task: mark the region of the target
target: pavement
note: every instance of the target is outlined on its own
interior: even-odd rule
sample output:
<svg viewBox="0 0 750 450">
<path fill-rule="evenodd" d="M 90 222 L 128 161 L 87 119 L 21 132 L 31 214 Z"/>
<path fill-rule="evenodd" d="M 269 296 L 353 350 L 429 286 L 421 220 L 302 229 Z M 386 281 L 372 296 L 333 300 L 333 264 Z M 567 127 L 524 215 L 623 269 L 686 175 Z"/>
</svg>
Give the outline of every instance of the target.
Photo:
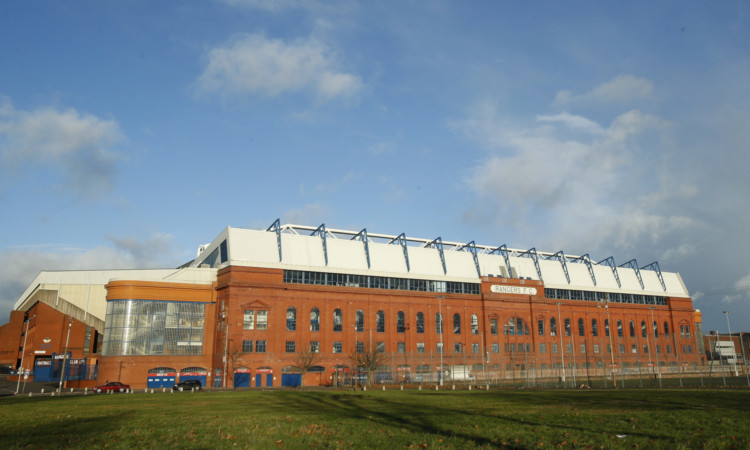
<svg viewBox="0 0 750 450">
<path fill-rule="evenodd" d="M 58 383 L 50 382 L 26 382 L 22 379 L 19 386 L 18 381 L 10 381 L 7 374 L 2 374 L 0 377 L 0 397 L 11 396 L 15 394 L 18 387 L 19 393 L 26 394 L 30 392 L 37 393 L 41 393 L 42 389 L 46 392 L 50 392 L 58 388 Z"/>
</svg>

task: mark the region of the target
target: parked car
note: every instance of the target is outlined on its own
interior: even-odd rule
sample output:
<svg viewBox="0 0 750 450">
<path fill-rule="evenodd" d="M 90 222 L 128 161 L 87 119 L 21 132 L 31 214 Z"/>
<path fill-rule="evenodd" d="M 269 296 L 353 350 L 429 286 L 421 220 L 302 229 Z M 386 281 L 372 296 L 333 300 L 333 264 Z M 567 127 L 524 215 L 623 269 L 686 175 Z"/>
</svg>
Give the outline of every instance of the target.
<svg viewBox="0 0 750 450">
<path fill-rule="evenodd" d="M 106 384 L 94 387 L 93 390 L 94 392 L 99 393 L 111 391 L 114 392 L 125 392 L 130 390 L 130 386 L 119 382 L 107 382 Z"/>
<path fill-rule="evenodd" d="M 181 381 L 173 386 L 173 390 L 192 390 L 190 389 L 201 390 L 201 383 L 199 380 L 191 379 Z"/>
</svg>

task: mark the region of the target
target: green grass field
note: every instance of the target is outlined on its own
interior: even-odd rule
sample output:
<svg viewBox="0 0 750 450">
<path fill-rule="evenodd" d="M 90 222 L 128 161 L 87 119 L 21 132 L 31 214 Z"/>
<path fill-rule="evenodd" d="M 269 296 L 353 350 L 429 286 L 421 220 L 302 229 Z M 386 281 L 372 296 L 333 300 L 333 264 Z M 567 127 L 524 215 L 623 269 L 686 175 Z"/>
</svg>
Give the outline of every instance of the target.
<svg viewBox="0 0 750 450">
<path fill-rule="evenodd" d="M 408 448 L 538 447 L 623 448 L 748 448 L 750 444 L 750 391 L 744 390 L 577 390 L 415 391 L 258 391 L 97 395 L 60 397 L 20 397 L 0 399 L 0 448 L 100 447 L 183 448 L 241 447 L 264 448 L 345 447 Z"/>
</svg>

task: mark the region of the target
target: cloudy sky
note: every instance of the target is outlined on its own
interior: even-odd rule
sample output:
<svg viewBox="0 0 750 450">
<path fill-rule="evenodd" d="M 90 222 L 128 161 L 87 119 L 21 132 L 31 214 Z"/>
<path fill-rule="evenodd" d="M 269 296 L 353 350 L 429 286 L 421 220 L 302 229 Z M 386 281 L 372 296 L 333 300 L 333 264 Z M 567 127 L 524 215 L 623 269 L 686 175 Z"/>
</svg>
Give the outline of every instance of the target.
<svg viewBox="0 0 750 450">
<path fill-rule="evenodd" d="M 198 245 L 211 241 L 225 226 L 265 228 L 278 218 L 283 222 L 394 234 L 553 251 L 625 262 L 634 258 L 643 266 L 657 260 L 663 270 L 680 272 L 704 318 L 704 328 L 726 331 L 725 310 L 730 311 L 733 330 L 750 330 L 750 182 L 746 173 L 750 167 L 750 7 L 744 2 L 608 2 L 219 0 L 193 1 L 6 1 L 0 2 L 0 280 L 0 322 L 5 322 L 14 302 L 40 270 L 176 266 L 193 258 Z"/>
</svg>

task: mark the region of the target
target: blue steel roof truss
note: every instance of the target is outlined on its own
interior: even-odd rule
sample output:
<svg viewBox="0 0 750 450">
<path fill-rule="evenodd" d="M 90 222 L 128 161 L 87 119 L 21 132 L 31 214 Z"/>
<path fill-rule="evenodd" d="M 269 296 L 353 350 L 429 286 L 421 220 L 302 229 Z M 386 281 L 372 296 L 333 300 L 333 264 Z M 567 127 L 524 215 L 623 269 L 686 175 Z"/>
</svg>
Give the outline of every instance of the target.
<svg viewBox="0 0 750 450">
<path fill-rule="evenodd" d="M 397 242 L 402 247 L 404 255 L 407 271 L 410 271 L 410 266 L 406 242 L 406 238 L 405 233 L 403 233 L 398 236 L 390 241 L 389 244 L 394 244 L 392 243 Z"/>
<path fill-rule="evenodd" d="M 325 224 L 321 224 L 311 235 L 312 236 L 318 235 L 321 237 L 324 256 L 326 267 L 328 264 L 327 248 L 326 235 Z"/>
<path fill-rule="evenodd" d="M 585 254 L 577 258 L 572 259 L 571 261 L 575 263 L 582 263 L 586 264 L 594 286 L 596 286 L 597 282 L 595 276 L 590 258 L 588 254 Z"/>
<path fill-rule="evenodd" d="M 563 250 L 559 251 L 553 255 L 546 258 L 547 259 L 556 259 L 560 261 L 563 270 L 569 285 L 571 282 L 568 270 L 567 268 L 566 259 Z"/>
<path fill-rule="evenodd" d="M 277 237 L 277 242 L 279 258 L 279 262 L 283 261 L 282 260 L 282 253 L 281 236 L 281 232 L 280 219 L 277 218 L 273 223 L 266 231 L 272 231 L 276 233 Z"/>
<path fill-rule="evenodd" d="M 511 267 L 509 259 L 509 252 L 506 245 L 504 244 L 489 252 L 489 254 L 495 254 L 496 252 L 501 254 L 504 258 L 505 263 L 507 268 L 509 278 L 510 277 L 512 277 L 511 271 Z"/>
<path fill-rule="evenodd" d="M 352 238 L 353 241 L 358 239 L 362 241 L 364 245 L 364 247 L 368 268 L 371 268 L 369 249 L 369 242 L 366 228 L 363 228 L 359 233 Z"/>
<path fill-rule="evenodd" d="M 619 266 L 620 267 L 627 267 L 625 266 L 632 268 L 635 272 L 640 284 L 643 290 L 645 288 L 637 263 L 636 259 L 633 259 Z"/>
<path fill-rule="evenodd" d="M 613 257 L 611 256 L 603 260 L 598 262 L 598 264 L 601 264 L 606 265 L 611 267 L 612 271 L 617 283 L 620 288 L 622 287 L 621 283 L 617 269 L 617 267 Z"/>
<path fill-rule="evenodd" d="M 641 268 L 641 270 L 650 270 L 655 271 L 662 286 L 664 291 L 666 291 L 666 287 L 665 284 L 659 265 L 657 261 L 654 261 L 654 262 Z"/>
<path fill-rule="evenodd" d="M 472 253 L 474 261 L 478 276 L 481 277 L 481 272 L 480 267 L 478 261 L 477 251 L 476 246 L 474 241 L 472 241 L 457 249 L 460 251 L 467 249 Z"/>
<path fill-rule="evenodd" d="M 438 237 L 426 246 L 428 248 L 433 248 L 431 247 L 437 248 L 441 261 L 444 272 L 444 274 L 447 274 L 447 270 L 445 261 L 443 245 L 441 237 Z"/>
<path fill-rule="evenodd" d="M 532 259 L 534 263 L 540 281 L 543 281 L 542 273 L 541 272 L 538 259 L 538 255 L 534 247 L 524 252 L 519 255 L 521 257 L 527 257 Z"/>
</svg>

